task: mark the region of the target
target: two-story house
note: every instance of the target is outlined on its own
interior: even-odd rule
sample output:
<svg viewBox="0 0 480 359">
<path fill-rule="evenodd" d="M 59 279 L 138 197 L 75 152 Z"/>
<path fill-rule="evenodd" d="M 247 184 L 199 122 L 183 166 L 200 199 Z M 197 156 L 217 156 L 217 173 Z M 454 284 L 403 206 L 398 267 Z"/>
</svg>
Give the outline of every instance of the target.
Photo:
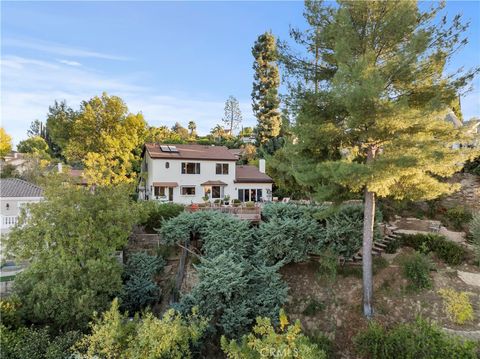
<svg viewBox="0 0 480 359">
<path fill-rule="evenodd" d="M 270 200 L 273 181 L 265 172 L 265 162 L 261 159 L 259 168 L 252 166 L 236 166 L 237 156 L 224 146 L 192 145 L 191 144 L 167 145 L 155 143 L 146 143 L 142 153 L 142 161 L 140 179 L 138 189 L 140 199 L 168 201 L 182 204 L 201 203 L 206 195 L 210 200 L 222 199 L 227 195 L 231 200 L 236 199 L 243 201 L 255 201 Z"/>
</svg>

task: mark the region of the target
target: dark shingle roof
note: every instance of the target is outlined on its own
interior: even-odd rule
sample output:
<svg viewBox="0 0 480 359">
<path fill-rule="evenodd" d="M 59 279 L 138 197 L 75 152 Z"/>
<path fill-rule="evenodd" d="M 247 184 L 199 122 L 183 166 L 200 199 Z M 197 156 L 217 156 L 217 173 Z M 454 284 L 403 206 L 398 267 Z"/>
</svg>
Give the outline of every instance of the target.
<svg viewBox="0 0 480 359">
<path fill-rule="evenodd" d="M 39 187 L 33 184 L 20 179 L 14 178 L 8 178 L 4 179 L 0 179 L 0 197 L 43 197 L 43 190 Z"/>
<path fill-rule="evenodd" d="M 264 173 L 260 172 L 258 168 L 254 166 L 246 165 L 241 166 L 236 166 L 236 176 L 235 183 L 273 183 L 273 179 Z"/>
<path fill-rule="evenodd" d="M 191 144 L 179 144 L 173 145 L 153 143 L 146 143 L 145 147 L 151 158 L 176 159 L 208 160 L 232 161 L 236 161 L 237 157 L 229 151 L 228 147 L 222 146 L 214 146 Z M 166 146 L 175 146 L 178 152 L 163 152 L 159 145 Z"/>
</svg>

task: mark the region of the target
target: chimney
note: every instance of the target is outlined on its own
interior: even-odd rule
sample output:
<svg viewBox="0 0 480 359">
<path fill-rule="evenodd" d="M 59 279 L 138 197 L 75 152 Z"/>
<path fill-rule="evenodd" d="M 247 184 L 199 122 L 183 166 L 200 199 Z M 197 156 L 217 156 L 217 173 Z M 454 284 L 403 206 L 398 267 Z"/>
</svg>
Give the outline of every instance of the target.
<svg viewBox="0 0 480 359">
<path fill-rule="evenodd" d="M 265 173 L 266 171 L 266 164 L 265 159 L 259 159 L 259 170 L 261 173 Z"/>
<path fill-rule="evenodd" d="M 62 173 L 63 171 L 63 165 L 60 161 L 57 165 L 58 173 Z"/>
</svg>

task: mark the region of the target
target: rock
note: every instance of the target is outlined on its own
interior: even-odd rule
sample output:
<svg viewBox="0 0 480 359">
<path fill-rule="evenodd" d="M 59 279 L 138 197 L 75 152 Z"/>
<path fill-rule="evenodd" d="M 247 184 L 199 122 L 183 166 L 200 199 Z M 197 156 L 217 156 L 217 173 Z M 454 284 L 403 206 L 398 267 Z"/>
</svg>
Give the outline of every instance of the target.
<svg viewBox="0 0 480 359">
<path fill-rule="evenodd" d="M 457 274 L 460 279 L 465 283 L 472 286 L 480 287 L 480 273 L 476 273 L 460 271 L 457 271 Z"/>
</svg>

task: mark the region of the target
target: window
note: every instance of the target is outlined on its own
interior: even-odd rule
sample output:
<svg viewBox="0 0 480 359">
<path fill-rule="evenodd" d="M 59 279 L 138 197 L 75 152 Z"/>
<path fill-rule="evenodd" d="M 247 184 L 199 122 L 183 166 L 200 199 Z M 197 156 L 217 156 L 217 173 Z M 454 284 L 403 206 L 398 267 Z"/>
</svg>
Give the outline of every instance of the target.
<svg viewBox="0 0 480 359">
<path fill-rule="evenodd" d="M 216 199 L 221 198 L 221 190 L 220 186 L 212 186 L 211 191 L 211 198 Z"/>
<path fill-rule="evenodd" d="M 182 186 L 181 189 L 181 194 L 187 196 L 194 196 L 195 194 L 195 186 Z"/>
<path fill-rule="evenodd" d="M 243 202 L 248 202 L 250 201 L 257 202 L 261 201 L 262 195 L 262 189 L 239 189 L 238 192 L 238 199 Z"/>
<path fill-rule="evenodd" d="M 216 174 L 220 174 L 227 175 L 229 171 L 229 164 L 227 163 L 217 163 L 216 166 Z"/>
<path fill-rule="evenodd" d="M 186 162 L 182 162 L 182 168 L 181 173 L 184 174 L 200 174 L 200 163 Z"/>
<path fill-rule="evenodd" d="M 165 187 L 163 187 L 155 186 L 154 189 L 154 195 L 158 197 L 161 196 L 159 197 L 164 197 L 165 195 Z"/>
<path fill-rule="evenodd" d="M 169 162 L 166 162 L 165 164 L 165 168 L 168 169 L 169 167 Z"/>
</svg>

